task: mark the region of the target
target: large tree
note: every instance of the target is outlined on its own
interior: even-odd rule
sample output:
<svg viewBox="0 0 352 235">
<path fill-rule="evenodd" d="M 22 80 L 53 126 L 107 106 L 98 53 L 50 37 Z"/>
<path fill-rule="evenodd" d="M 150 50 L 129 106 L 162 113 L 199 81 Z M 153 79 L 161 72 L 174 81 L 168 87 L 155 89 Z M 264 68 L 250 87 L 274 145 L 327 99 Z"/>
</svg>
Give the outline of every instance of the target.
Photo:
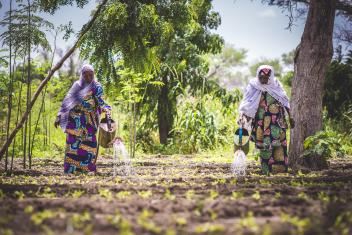
<svg viewBox="0 0 352 235">
<path fill-rule="evenodd" d="M 176 1 L 143 1 L 111 1 L 106 7 L 106 13 L 99 18 L 95 27 L 88 33 L 82 46 L 82 54 L 100 69 L 102 77 L 114 82 L 115 86 L 119 86 L 117 60 L 124 59 L 124 67 L 129 67 L 141 72 L 149 71 L 154 74 L 154 79 L 163 82 L 162 88 L 148 87 L 147 94 L 143 100 L 141 106 L 148 107 L 148 112 L 156 113 L 156 118 L 159 131 L 160 143 L 165 144 L 172 128 L 174 116 L 176 115 L 176 98 L 183 90 L 190 86 L 192 91 L 198 90 L 202 87 L 203 79 L 206 75 L 207 71 L 206 63 L 201 56 L 207 53 L 215 53 L 220 51 L 222 44 L 222 40 L 218 35 L 211 33 L 210 29 L 215 29 L 220 23 L 219 15 L 211 10 L 211 1 L 188 0 Z"/>
<path fill-rule="evenodd" d="M 335 16 L 344 17 L 347 22 L 352 23 L 352 4 L 350 0 L 330 0 L 326 1 L 320 0 L 262 0 L 264 2 L 286 8 L 292 13 L 294 9 L 299 9 L 301 13 L 307 11 L 307 17 L 303 34 L 299 45 L 296 50 L 294 62 L 294 70 L 295 74 L 292 84 L 292 93 L 291 104 L 293 117 L 296 122 L 296 127 L 291 130 L 290 149 L 290 157 L 291 165 L 295 168 L 300 163 L 299 159 L 303 151 L 303 143 L 305 139 L 322 129 L 322 103 L 324 88 L 324 82 L 327 69 L 331 61 L 333 53 L 333 36 Z M 291 19 L 295 16 L 290 13 Z"/>
</svg>

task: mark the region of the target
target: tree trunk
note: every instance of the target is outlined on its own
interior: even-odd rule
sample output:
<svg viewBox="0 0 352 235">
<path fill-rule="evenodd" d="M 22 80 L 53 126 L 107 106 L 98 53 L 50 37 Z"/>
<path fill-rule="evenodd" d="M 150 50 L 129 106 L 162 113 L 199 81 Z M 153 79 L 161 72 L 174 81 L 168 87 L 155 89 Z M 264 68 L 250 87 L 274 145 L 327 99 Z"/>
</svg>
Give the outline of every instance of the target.
<svg viewBox="0 0 352 235">
<path fill-rule="evenodd" d="M 9 85 L 8 106 L 7 124 L 6 131 L 6 138 L 10 137 L 9 136 L 10 125 L 11 121 L 12 101 L 13 80 L 12 67 L 12 39 L 11 41 L 12 35 L 12 11 L 12 0 L 10 2 L 9 22 L 9 24 L 10 30 L 9 28 L 10 33 L 9 58 L 9 77 L 10 81 Z M 8 150 L 6 151 L 5 164 L 5 171 L 7 171 L 8 165 Z"/>
<path fill-rule="evenodd" d="M 17 111 L 16 118 L 15 126 L 17 126 L 19 119 L 19 118 L 21 111 L 21 104 L 22 92 L 23 84 L 24 68 L 24 63 L 23 61 L 23 66 L 22 77 L 21 81 L 19 94 L 18 99 Z M 15 151 L 16 144 L 16 140 L 15 138 L 13 144 L 12 149 L 11 164 L 10 171 L 14 170 L 13 169 L 13 163 Z"/>
<path fill-rule="evenodd" d="M 28 67 L 27 74 L 28 80 L 27 78 L 28 83 L 27 96 L 27 107 L 29 115 L 28 122 L 28 155 L 29 165 L 29 169 L 31 169 L 32 162 L 31 153 L 31 132 L 32 128 L 31 117 L 31 110 L 29 110 L 29 103 L 31 99 L 31 81 L 32 83 L 31 74 L 31 35 L 30 31 L 31 21 L 31 4 L 30 0 L 28 0 L 28 33 L 29 31 L 28 40 Z"/>
<path fill-rule="evenodd" d="M 295 129 L 291 129 L 290 150 L 290 164 L 295 170 L 300 163 L 299 158 L 303 151 L 303 144 L 305 139 L 309 136 L 313 135 L 322 128 L 322 101 L 325 76 L 328 66 L 332 59 L 333 47 L 332 39 L 335 14 L 336 0 L 323 1 L 319 0 L 311 0 L 309 4 L 309 10 L 303 34 L 295 56 L 295 77 L 293 78 L 292 87 L 291 110 L 292 116 L 296 123 Z"/>
<path fill-rule="evenodd" d="M 132 153 L 131 157 L 133 158 L 135 157 L 136 145 L 136 131 L 137 119 L 137 115 L 136 104 L 134 101 L 133 106 L 133 126 L 132 124 L 133 128 L 133 144 Z"/>
<path fill-rule="evenodd" d="M 32 140 L 31 141 L 30 156 L 34 155 L 33 154 L 33 151 L 35 140 L 36 135 L 40 119 L 41 115 L 44 111 L 45 98 L 47 87 L 48 86 L 46 86 L 42 94 L 42 101 L 37 118 L 33 132 Z M 44 141 L 44 146 L 45 144 L 45 139 Z M 44 114 L 42 115 L 44 116 Z M 43 118 L 44 121 L 44 117 Z"/>
<path fill-rule="evenodd" d="M 167 78 L 163 78 L 163 82 L 164 84 L 161 88 L 161 93 L 159 94 L 158 103 L 158 108 L 157 113 L 158 119 L 159 135 L 159 139 L 161 144 L 167 144 L 167 138 L 169 137 L 171 129 L 172 129 L 173 121 L 173 115 L 174 113 L 172 101 L 170 100 L 169 93 L 168 81 Z"/>
<path fill-rule="evenodd" d="M 45 130 L 44 126 L 45 116 L 45 98 L 47 89 L 47 85 L 46 85 L 43 93 L 42 94 L 42 100 L 36 123 L 35 126 L 31 144 L 30 155 L 31 156 L 33 155 L 33 151 L 35 140 L 35 138 L 41 115 L 42 113 L 43 117 L 42 119 L 43 123 L 43 130 Z M 57 31 L 54 38 L 54 48 L 53 53 L 51 59 L 50 68 L 52 67 L 54 58 L 56 51 L 56 47 Z M 45 148 L 46 144 L 46 135 L 44 138 L 42 147 L 44 146 Z"/>
</svg>

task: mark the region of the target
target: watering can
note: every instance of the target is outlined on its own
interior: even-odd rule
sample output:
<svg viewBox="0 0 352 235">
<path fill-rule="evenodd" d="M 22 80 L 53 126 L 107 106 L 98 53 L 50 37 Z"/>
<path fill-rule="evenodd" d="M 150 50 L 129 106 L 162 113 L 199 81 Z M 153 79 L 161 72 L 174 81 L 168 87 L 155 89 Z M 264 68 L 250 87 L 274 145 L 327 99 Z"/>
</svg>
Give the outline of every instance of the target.
<svg viewBox="0 0 352 235">
<path fill-rule="evenodd" d="M 99 136 L 98 141 L 99 145 L 105 148 L 109 148 L 112 147 L 111 143 L 113 140 L 115 136 L 116 132 L 116 125 L 115 121 L 111 118 L 110 112 L 106 112 L 106 116 L 105 117 L 101 119 L 99 126 Z"/>
<path fill-rule="evenodd" d="M 238 151 L 236 150 L 241 150 L 246 154 L 248 154 L 249 150 L 249 134 L 248 130 L 242 127 L 240 127 L 235 131 L 234 140 L 234 152 Z"/>
</svg>

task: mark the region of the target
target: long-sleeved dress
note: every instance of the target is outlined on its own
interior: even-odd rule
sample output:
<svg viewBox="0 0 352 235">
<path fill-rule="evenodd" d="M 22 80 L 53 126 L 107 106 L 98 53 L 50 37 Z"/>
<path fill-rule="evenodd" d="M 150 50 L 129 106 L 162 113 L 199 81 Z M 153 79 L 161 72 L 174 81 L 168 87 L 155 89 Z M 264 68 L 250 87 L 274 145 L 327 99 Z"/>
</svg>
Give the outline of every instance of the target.
<svg viewBox="0 0 352 235">
<path fill-rule="evenodd" d="M 103 92 L 102 86 L 98 83 L 95 83 L 92 88 L 83 99 L 79 100 L 82 101 L 72 109 L 69 112 L 68 122 L 66 128 L 66 145 L 64 165 L 64 173 L 72 173 L 76 171 L 87 171 L 96 172 L 97 142 L 96 134 L 98 129 L 99 119 L 102 109 L 111 109 L 102 98 Z"/>
<path fill-rule="evenodd" d="M 262 92 L 258 109 L 255 116 L 251 139 L 256 144 L 256 148 L 259 149 L 259 153 L 261 160 L 261 166 L 264 174 L 269 174 L 272 170 L 273 166 L 284 169 L 276 169 L 279 171 L 287 171 L 288 163 L 286 132 L 288 126 L 285 117 L 285 108 L 267 92 Z"/>
</svg>

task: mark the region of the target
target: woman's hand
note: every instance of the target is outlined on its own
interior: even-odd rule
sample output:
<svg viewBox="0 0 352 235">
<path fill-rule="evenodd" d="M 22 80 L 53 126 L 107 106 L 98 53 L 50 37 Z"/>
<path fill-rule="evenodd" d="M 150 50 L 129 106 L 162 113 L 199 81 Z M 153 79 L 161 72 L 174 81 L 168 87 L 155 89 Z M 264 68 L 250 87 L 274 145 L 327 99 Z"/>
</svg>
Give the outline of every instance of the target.
<svg viewBox="0 0 352 235">
<path fill-rule="evenodd" d="M 118 137 L 116 137 L 107 145 L 110 146 L 112 147 L 115 143 L 118 144 L 122 142 L 122 138 L 117 136 Z"/>
<path fill-rule="evenodd" d="M 238 118 L 237 121 L 238 126 L 242 126 L 245 125 L 245 124 L 250 122 L 251 118 L 242 113 L 240 113 Z"/>
<path fill-rule="evenodd" d="M 110 106 L 106 106 L 102 108 L 102 111 L 107 113 L 111 113 L 111 107 Z"/>
<path fill-rule="evenodd" d="M 289 119 L 290 127 L 292 130 L 295 126 L 295 122 L 293 118 L 291 117 Z"/>
<path fill-rule="evenodd" d="M 290 110 L 289 108 L 285 107 L 286 110 L 288 114 L 289 118 L 290 127 L 292 130 L 295 126 L 295 122 L 291 115 Z"/>
<path fill-rule="evenodd" d="M 61 116 L 59 116 L 61 115 L 57 116 L 55 121 L 54 124 L 54 125 L 56 129 L 60 124 L 60 122 Z"/>
</svg>

